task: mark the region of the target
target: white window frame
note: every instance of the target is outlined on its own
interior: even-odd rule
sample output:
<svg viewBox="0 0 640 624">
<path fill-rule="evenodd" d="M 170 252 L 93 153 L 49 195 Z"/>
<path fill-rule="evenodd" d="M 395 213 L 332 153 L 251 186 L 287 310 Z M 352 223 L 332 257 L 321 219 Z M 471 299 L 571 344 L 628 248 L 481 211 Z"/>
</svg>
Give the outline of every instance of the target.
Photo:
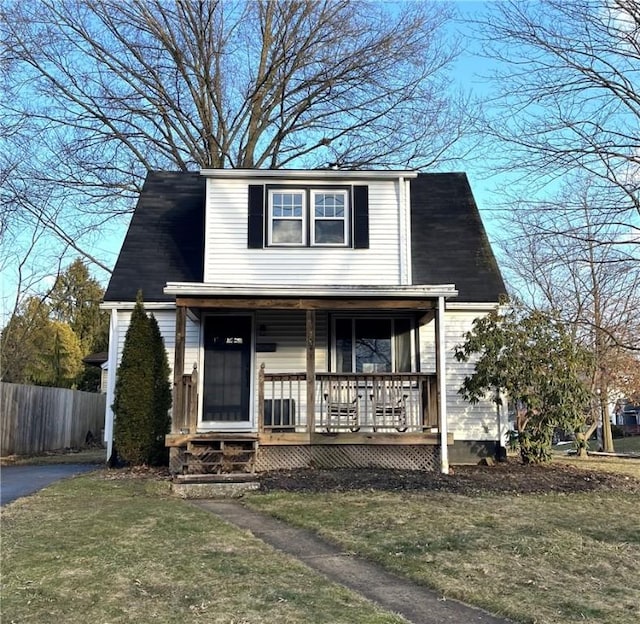
<svg viewBox="0 0 640 624">
<path fill-rule="evenodd" d="M 307 246 L 307 215 L 308 211 L 307 200 L 307 194 L 305 189 L 295 188 L 274 188 L 268 190 L 268 245 L 279 247 L 294 247 Z M 274 194 L 282 194 L 299 195 L 302 199 L 302 212 L 301 217 L 288 217 L 274 216 L 274 207 L 273 198 Z M 275 220 L 282 221 L 297 221 L 301 222 L 301 241 L 293 243 L 279 242 L 275 242 L 273 236 L 273 224 Z"/>
<path fill-rule="evenodd" d="M 310 216 L 310 230 L 311 246 L 326 247 L 346 247 L 350 245 L 349 236 L 349 216 L 351 208 L 349 201 L 349 192 L 345 189 L 339 189 L 329 188 L 325 189 L 319 188 L 312 188 L 310 192 L 309 212 Z M 344 213 L 343 217 L 315 217 L 315 197 L 318 195 L 342 195 L 344 202 Z M 342 219 L 343 225 L 343 243 L 320 243 L 315 241 L 316 225 L 316 221 L 337 221 Z"/>
</svg>

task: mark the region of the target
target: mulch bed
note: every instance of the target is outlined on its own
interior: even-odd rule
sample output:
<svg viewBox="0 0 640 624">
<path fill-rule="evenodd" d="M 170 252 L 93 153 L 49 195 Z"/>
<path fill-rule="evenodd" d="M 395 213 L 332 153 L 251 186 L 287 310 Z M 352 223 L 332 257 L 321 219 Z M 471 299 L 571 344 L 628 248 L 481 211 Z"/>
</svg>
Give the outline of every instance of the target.
<svg viewBox="0 0 640 624">
<path fill-rule="evenodd" d="M 257 474 L 261 491 L 316 492 L 380 491 L 445 492 L 474 496 L 490 493 L 521 494 L 531 494 L 618 491 L 640 493 L 640 480 L 625 475 L 585 469 L 558 463 L 526 466 L 511 458 L 506 462 L 491 466 L 481 465 L 454 466 L 448 476 L 436 471 L 417 471 L 367 468 L 357 469 L 305 469 Z M 131 478 L 163 480 L 171 480 L 168 469 L 142 466 L 105 470 L 103 479 L 116 480 Z"/>
<path fill-rule="evenodd" d="M 561 464 L 537 465 L 526 466 L 516 461 L 510 461 L 492 466 L 455 466 L 449 476 L 436 472 L 370 469 L 352 469 L 279 471 L 260 475 L 261 491 L 315 492 L 368 490 L 375 491 L 449 492 L 472 496 L 490 493 L 525 494 L 565 493 L 604 491 L 623 491 L 640 493 L 640 480 L 624 475 L 592 471 Z"/>
</svg>

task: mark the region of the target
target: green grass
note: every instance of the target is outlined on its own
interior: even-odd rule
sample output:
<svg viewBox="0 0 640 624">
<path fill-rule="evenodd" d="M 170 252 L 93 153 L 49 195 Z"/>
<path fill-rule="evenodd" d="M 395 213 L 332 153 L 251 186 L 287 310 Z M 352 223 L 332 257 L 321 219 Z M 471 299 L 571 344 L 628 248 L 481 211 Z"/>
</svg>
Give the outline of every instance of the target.
<svg viewBox="0 0 640 624">
<path fill-rule="evenodd" d="M 591 456 L 584 458 L 573 456 L 568 456 L 564 455 L 555 455 L 553 459 L 554 463 L 566 464 L 587 470 L 594 471 L 602 471 L 626 475 L 640 480 L 640 459 L 631 459 L 615 457 Z"/>
<path fill-rule="evenodd" d="M 296 525 L 308 528 L 352 551 L 378 562 L 392 570 L 438 590 L 446 598 L 456 598 L 523 622 L 540 624 L 586 622 L 601 624 L 636 624 L 640 619 L 640 532 L 637 527 L 640 505 L 637 494 L 618 492 L 559 495 L 489 495 L 474 497 L 445 493 L 352 492 L 315 494 L 274 493 L 250 495 L 249 505 Z"/>
<path fill-rule="evenodd" d="M 400 624 L 404 620 L 377 607 L 357 595 L 330 582 L 289 557 L 276 552 L 252 536 L 185 502 L 167 495 L 167 483 L 139 479 L 105 480 L 102 472 L 60 482 L 30 497 L 15 502 L 2 509 L 2 557 L 1 622 L 39 623 L 46 622 L 82 623 L 182 623 L 197 622 L 236 624 L 296 623 L 301 622 Z"/>
<path fill-rule="evenodd" d="M 615 451 L 619 453 L 635 453 L 640 454 L 640 436 L 631 436 L 627 437 L 621 438 L 616 438 L 613 440 L 614 446 Z"/>
<path fill-rule="evenodd" d="M 614 448 L 616 453 L 640 454 L 640 435 L 632 436 L 613 439 Z M 553 446 L 554 450 L 559 452 L 566 453 L 567 450 L 571 450 L 575 448 L 573 444 L 564 442 Z M 593 438 L 588 442 L 589 450 L 593 451 L 597 451 L 599 444 L 597 439 Z"/>
</svg>

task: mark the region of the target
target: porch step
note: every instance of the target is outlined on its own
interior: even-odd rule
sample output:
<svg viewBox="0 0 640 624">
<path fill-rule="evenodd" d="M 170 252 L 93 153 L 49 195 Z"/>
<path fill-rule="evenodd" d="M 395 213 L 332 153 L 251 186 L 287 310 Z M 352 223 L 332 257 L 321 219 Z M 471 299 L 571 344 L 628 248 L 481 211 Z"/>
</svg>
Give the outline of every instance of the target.
<svg viewBox="0 0 640 624">
<path fill-rule="evenodd" d="M 174 482 L 179 483 L 241 483 L 254 482 L 257 478 L 255 474 L 245 473 L 232 473 L 230 474 L 190 474 L 176 475 L 174 478 Z"/>
<path fill-rule="evenodd" d="M 221 434 L 203 436 L 198 436 L 188 441 L 186 450 L 184 454 L 183 475 L 212 475 L 251 474 L 255 473 L 255 462 L 258 443 L 257 436 Z"/>
</svg>

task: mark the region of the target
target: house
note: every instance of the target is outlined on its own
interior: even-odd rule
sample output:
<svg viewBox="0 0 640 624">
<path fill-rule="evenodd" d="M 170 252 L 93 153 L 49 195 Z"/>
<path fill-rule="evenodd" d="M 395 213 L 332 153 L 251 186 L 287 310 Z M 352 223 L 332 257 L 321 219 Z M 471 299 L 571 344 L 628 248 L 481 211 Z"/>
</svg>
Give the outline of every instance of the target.
<svg viewBox="0 0 640 624">
<path fill-rule="evenodd" d="M 616 401 L 613 411 L 614 419 L 614 424 L 618 426 L 626 435 L 640 435 L 640 404 L 636 404 L 628 398 L 621 398 Z"/>
<path fill-rule="evenodd" d="M 98 352 L 90 354 L 83 358 L 82 362 L 89 366 L 100 368 L 100 376 L 99 391 L 102 393 L 106 393 L 108 381 L 108 353 L 106 352 Z"/>
<path fill-rule="evenodd" d="M 477 462 L 480 457 L 494 454 L 508 426 L 490 398 L 472 407 L 457 392 L 471 365 L 454 361 L 453 349 L 477 317 L 495 308 L 505 288 L 465 174 L 403 171 L 203 169 L 200 173 L 150 172 L 147 177 L 102 304 L 111 312 L 107 405 L 112 406 L 118 362 L 138 288 L 142 290 L 146 309 L 157 318 L 173 368 L 174 395 L 171 432 L 166 438 L 174 474 L 282 469 L 312 466 L 341 467 L 370 466 L 448 470 L 449 462 Z M 105 438 L 110 453 L 114 418 L 107 407 Z"/>
</svg>

